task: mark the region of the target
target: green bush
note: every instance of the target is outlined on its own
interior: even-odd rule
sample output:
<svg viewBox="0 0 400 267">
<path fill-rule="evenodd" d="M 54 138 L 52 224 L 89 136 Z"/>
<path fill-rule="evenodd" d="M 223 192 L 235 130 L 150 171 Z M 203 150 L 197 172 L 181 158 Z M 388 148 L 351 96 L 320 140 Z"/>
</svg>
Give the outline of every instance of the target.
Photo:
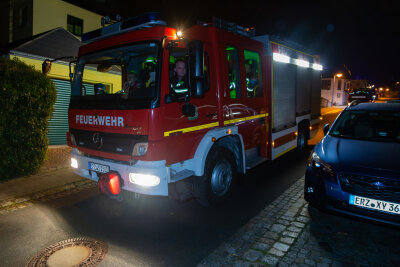
<svg viewBox="0 0 400 267">
<path fill-rule="evenodd" d="M 56 98 L 56 90 L 54 85 L 50 79 L 39 71 L 35 70 L 33 66 L 29 66 L 17 59 L 9 60 L 11 59 L 0 58 L 0 180 L 4 180 L 24 175 L 32 174 L 38 171 L 43 164 L 46 154 L 48 144 L 47 131 L 48 121 L 52 114 L 54 105 Z"/>
</svg>

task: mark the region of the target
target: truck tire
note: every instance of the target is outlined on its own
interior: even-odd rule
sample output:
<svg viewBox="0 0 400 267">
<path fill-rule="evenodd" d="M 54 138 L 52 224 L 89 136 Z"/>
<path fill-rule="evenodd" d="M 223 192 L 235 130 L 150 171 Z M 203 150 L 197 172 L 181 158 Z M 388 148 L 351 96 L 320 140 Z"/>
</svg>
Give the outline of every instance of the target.
<svg viewBox="0 0 400 267">
<path fill-rule="evenodd" d="M 206 161 L 205 168 L 203 176 L 197 177 L 195 179 L 195 187 L 197 199 L 200 204 L 207 207 L 208 206 L 223 202 L 230 194 L 237 178 L 237 165 L 234 156 L 231 151 L 226 148 L 218 147 L 219 148 L 212 149 L 209 154 Z"/>
<path fill-rule="evenodd" d="M 308 134 L 306 129 L 303 125 L 303 127 L 299 128 L 298 132 L 297 143 L 297 148 L 299 152 L 304 152 L 306 149 L 308 145 Z"/>
</svg>

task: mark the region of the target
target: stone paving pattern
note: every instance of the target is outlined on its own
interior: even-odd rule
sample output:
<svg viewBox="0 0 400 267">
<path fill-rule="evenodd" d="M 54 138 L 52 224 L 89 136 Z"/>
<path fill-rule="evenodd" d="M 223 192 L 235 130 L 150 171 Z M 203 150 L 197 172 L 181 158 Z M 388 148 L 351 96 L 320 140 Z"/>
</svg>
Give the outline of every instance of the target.
<svg viewBox="0 0 400 267">
<path fill-rule="evenodd" d="M 197 265 L 202 266 L 400 266 L 400 231 L 391 228 L 331 214 L 321 212 L 312 207 L 308 207 L 308 203 L 303 199 L 304 176 L 288 189 L 279 197 L 217 248 Z"/>
<path fill-rule="evenodd" d="M 0 202 L 3 201 L 24 196 L 29 195 L 47 190 L 53 188 L 81 181 L 85 179 L 73 173 L 71 167 L 65 167 L 57 169 L 47 169 L 36 174 L 13 179 L 11 180 L 0 183 Z"/>
<path fill-rule="evenodd" d="M 64 196 L 74 194 L 80 191 L 89 189 L 97 187 L 96 183 L 90 180 L 86 179 L 79 179 L 79 180 L 69 183 L 50 188 L 37 192 L 10 199 L 0 201 L 0 215 L 19 209 L 27 207 L 35 203 L 63 197 Z"/>
</svg>

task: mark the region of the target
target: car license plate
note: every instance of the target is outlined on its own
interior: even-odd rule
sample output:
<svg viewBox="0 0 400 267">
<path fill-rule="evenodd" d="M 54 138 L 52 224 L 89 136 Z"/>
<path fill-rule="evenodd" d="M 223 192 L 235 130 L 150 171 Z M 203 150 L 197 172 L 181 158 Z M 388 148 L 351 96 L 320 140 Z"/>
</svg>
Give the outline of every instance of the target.
<svg viewBox="0 0 400 267">
<path fill-rule="evenodd" d="M 350 97 L 354 99 L 355 98 L 366 98 L 366 96 L 354 96 Z"/>
<path fill-rule="evenodd" d="M 350 195 L 349 202 L 349 204 L 365 208 L 381 211 L 396 214 L 400 214 L 400 204 L 385 201 L 377 200 L 360 196 Z"/>
<path fill-rule="evenodd" d="M 89 170 L 102 173 L 108 173 L 110 171 L 110 167 L 105 165 L 102 165 L 97 163 L 90 162 L 88 163 L 89 167 Z"/>
</svg>

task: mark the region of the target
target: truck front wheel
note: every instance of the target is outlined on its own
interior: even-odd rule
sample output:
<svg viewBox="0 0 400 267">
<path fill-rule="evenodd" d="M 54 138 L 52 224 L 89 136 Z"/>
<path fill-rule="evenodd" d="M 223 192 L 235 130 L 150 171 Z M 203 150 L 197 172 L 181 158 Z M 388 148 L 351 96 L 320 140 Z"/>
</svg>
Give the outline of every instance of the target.
<svg viewBox="0 0 400 267">
<path fill-rule="evenodd" d="M 204 175 L 200 177 L 196 177 L 195 180 L 198 201 L 204 206 L 214 205 L 225 200 L 230 194 L 237 177 L 237 168 L 234 156 L 231 151 L 222 147 L 211 150 L 205 165 Z"/>
</svg>

